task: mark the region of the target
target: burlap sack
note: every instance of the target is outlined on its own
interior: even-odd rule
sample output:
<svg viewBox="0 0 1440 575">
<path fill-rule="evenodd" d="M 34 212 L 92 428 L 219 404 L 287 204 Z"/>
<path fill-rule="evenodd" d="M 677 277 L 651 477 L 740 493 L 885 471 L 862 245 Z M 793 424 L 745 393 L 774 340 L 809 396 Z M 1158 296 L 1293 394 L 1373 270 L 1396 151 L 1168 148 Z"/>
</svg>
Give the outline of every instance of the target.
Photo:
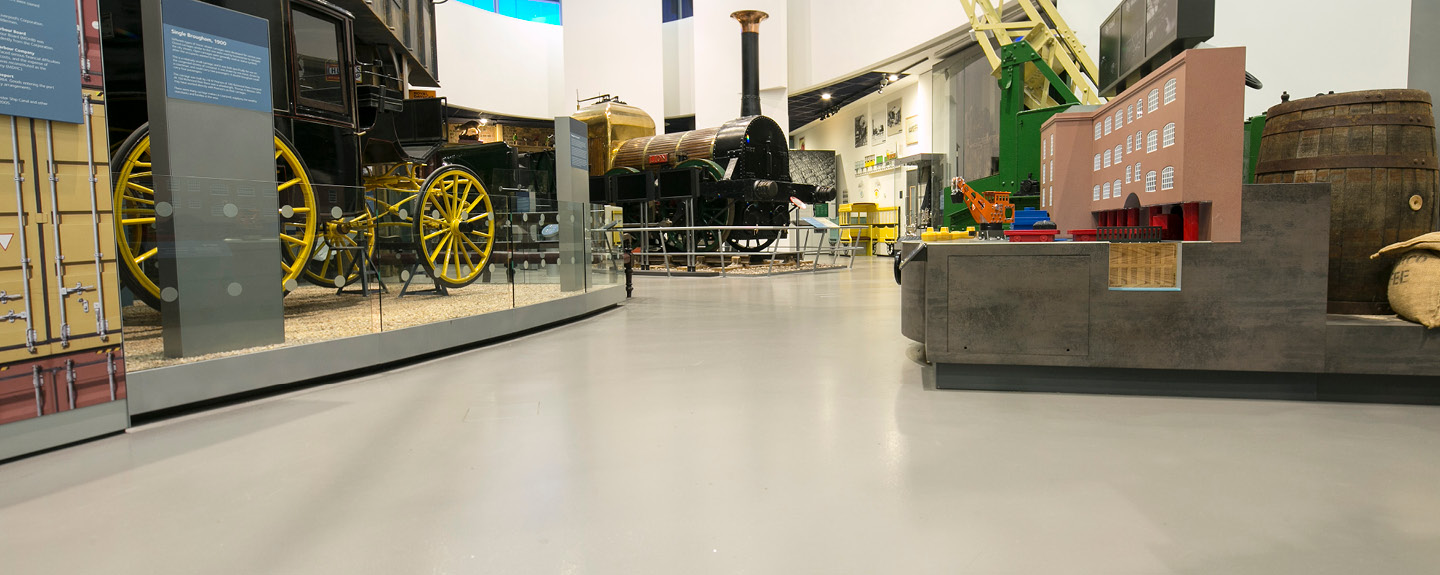
<svg viewBox="0 0 1440 575">
<path fill-rule="evenodd" d="M 1428 328 L 1440 328 L 1440 232 L 1435 232 L 1388 246 L 1370 257 L 1374 259 L 1383 256 L 1399 256 L 1391 275 L 1388 287 L 1388 298 L 1391 306 L 1400 317 L 1417 322 Z"/>
</svg>

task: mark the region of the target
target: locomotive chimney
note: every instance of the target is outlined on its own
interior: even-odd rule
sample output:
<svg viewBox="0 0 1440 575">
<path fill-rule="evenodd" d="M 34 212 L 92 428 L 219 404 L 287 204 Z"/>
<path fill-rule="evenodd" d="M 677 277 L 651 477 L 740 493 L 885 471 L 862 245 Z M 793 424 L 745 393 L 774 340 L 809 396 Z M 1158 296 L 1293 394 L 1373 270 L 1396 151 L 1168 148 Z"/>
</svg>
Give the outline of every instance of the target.
<svg viewBox="0 0 1440 575">
<path fill-rule="evenodd" d="M 759 43 L 759 23 L 768 18 L 768 14 L 757 9 L 732 12 L 731 17 L 739 21 L 742 27 L 742 88 L 741 117 L 760 115 L 761 109 L 759 91 L 759 61 L 758 57 Z"/>
</svg>

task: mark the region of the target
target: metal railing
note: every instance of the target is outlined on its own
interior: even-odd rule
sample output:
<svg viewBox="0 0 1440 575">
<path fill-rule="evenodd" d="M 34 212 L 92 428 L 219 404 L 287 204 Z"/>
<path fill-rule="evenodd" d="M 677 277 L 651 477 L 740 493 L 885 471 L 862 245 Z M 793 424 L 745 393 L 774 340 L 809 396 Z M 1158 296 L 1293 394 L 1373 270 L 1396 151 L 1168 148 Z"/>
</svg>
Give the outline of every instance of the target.
<svg viewBox="0 0 1440 575">
<path fill-rule="evenodd" d="M 848 267 L 853 267 L 855 251 L 864 251 L 864 246 L 850 245 L 838 241 L 827 247 L 826 242 L 832 230 L 853 229 L 868 229 L 866 225 L 851 225 L 820 228 L 808 225 L 770 226 L 743 226 L 727 225 L 705 226 L 672 226 L 624 225 L 590 230 L 593 234 L 636 233 L 639 237 L 639 250 L 632 252 L 632 256 L 660 256 L 665 260 L 666 276 L 673 277 L 674 266 L 670 265 L 670 257 L 685 256 L 687 268 L 694 269 L 697 257 L 717 256 L 721 258 L 720 275 L 725 277 L 728 266 L 724 264 L 724 258 L 732 256 L 763 257 L 767 260 L 767 276 L 773 275 L 776 258 L 795 256 L 797 269 L 804 269 L 805 256 L 815 256 L 809 267 L 810 271 L 818 271 L 821 256 L 829 255 L 832 259 L 830 266 L 837 265 L 842 252 L 850 259 Z M 717 249 L 710 251 L 671 251 L 663 234 L 686 232 L 686 245 L 695 246 L 694 232 L 714 232 L 716 238 L 723 238 L 726 231 L 773 232 L 778 236 L 783 232 L 792 232 L 798 240 L 793 247 L 785 244 L 783 237 L 778 237 L 766 247 L 758 251 L 734 250 L 727 240 L 719 239 Z M 658 251 L 651 250 L 650 234 L 661 234 Z M 811 241 L 816 235 L 820 238 L 811 249 Z"/>
</svg>

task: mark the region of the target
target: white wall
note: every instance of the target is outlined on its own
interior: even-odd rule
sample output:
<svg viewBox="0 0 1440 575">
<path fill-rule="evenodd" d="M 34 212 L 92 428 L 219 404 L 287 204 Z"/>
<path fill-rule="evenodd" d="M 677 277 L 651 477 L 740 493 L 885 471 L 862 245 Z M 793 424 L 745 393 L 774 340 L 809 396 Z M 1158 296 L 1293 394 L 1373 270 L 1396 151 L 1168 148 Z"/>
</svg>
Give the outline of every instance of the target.
<svg viewBox="0 0 1440 575">
<path fill-rule="evenodd" d="M 563 35 L 563 101 L 570 103 L 562 114 L 573 113 L 577 90 L 581 99 L 608 93 L 649 113 L 660 132 L 665 114 L 665 92 L 661 3 L 653 0 L 583 0 L 562 3 Z M 515 52 L 507 51 L 482 56 L 489 58 L 508 58 Z"/>
<path fill-rule="evenodd" d="M 552 96 L 560 93 L 559 70 L 554 64 L 561 61 L 562 30 L 560 26 L 530 22 L 499 15 L 459 2 L 446 2 L 435 7 L 437 52 L 443 72 L 438 94 L 447 98 L 451 104 L 470 109 L 531 118 L 548 118 L 554 115 Z"/>
<path fill-rule="evenodd" d="M 793 19 L 790 24 L 789 58 L 791 62 L 788 83 L 793 91 L 800 91 L 874 69 L 876 65 L 936 38 L 947 35 L 969 24 L 959 0 L 903 0 L 884 2 L 869 0 L 788 0 Z"/>
<path fill-rule="evenodd" d="M 1288 91 L 1294 100 L 1325 92 L 1407 87 L 1411 0 L 1370 0 L 1360 3 L 1348 0 L 1216 0 L 1214 46 L 1247 46 L 1247 70 L 1264 82 L 1264 90 L 1246 89 L 1245 116 L 1254 116 L 1279 103 L 1281 92 Z M 1119 2 L 1115 0 L 1065 0 L 1058 5 L 1062 15 L 1073 28 L 1092 56 L 1098 58 L 1098 28 Z"/>
<path fill-rule="evenodd" d="M 842 108 L 836 116 L 809 124 L 793 133 L 795 140 L 805 138 L 805 148 L 809 150 L 835 150 L 839 155 L 842 189 L 849 192 L 848 202 L 875 202 L 885 206 L 898 205 L 893 184 L 895 173 L 889 172 L 876 175 L 855 176 L 853 164 L 868 155 L 878 155 L 896 146 L 898 157 L 931 152 L 931 74 L 927 71 L 904 79 L 886 88 L 883 93 L 872 94 Z M 867 145 L 861 148 L 854 147 L 853 119 L 863 113 L 871 121 L 878 114 L 886 114 L 888 105 L 897 99 L 901 100 L 902 116 L 917 115 L 920 131 L 917 145 L 905 145 L 905 134 L 887 135 L 885 144 L 877 146 L 867 140 Z"/>
<path fill-rule="evenodd" d="M 787 50 L 787 0 L 695 0 L 694 5 L 693 28 L 695 69 L 700 72 L 693 75 L 696 127 L 716 126 L 740 116 L 741 76 L 741 25 L 729 15 L 738 10 L 762 10 L 769 14 L 769 18 L 760 24 L 760 83 L 762 113 L 778 122 L 780 126 L 788 131 Z"/>
<path fill-rule="evenodd" d="M 694 25 L 693 18 L 685 18 L 662 24 L 662 31 L 664 46 L 665 107 L 664 117 L 669 118 L 687 116 L 695 114 L 695 80 L 694 76 L 695 64 Z"/>
</svg>

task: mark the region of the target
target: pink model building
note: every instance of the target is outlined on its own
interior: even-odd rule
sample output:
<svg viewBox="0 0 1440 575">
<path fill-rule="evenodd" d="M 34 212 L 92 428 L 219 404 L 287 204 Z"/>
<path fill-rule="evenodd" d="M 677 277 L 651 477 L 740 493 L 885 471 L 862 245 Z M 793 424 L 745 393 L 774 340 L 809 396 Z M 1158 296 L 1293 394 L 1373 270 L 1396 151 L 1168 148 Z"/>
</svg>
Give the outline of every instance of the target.
<svg viewBox="0 0 1440 575">
<path fill-rule="evenodd" d="M 1244 47 L 1191 49 L 1180 54 L 1110 101 L 1092 110 L 1057 114 L 1042 126 L 1042 157 L 1041 204 L 1062 231 L 1103 226 L 1162 226 L 1165 240 L 1240 241 L 1240 191 L 1242 182 Z"/>
</svg>

